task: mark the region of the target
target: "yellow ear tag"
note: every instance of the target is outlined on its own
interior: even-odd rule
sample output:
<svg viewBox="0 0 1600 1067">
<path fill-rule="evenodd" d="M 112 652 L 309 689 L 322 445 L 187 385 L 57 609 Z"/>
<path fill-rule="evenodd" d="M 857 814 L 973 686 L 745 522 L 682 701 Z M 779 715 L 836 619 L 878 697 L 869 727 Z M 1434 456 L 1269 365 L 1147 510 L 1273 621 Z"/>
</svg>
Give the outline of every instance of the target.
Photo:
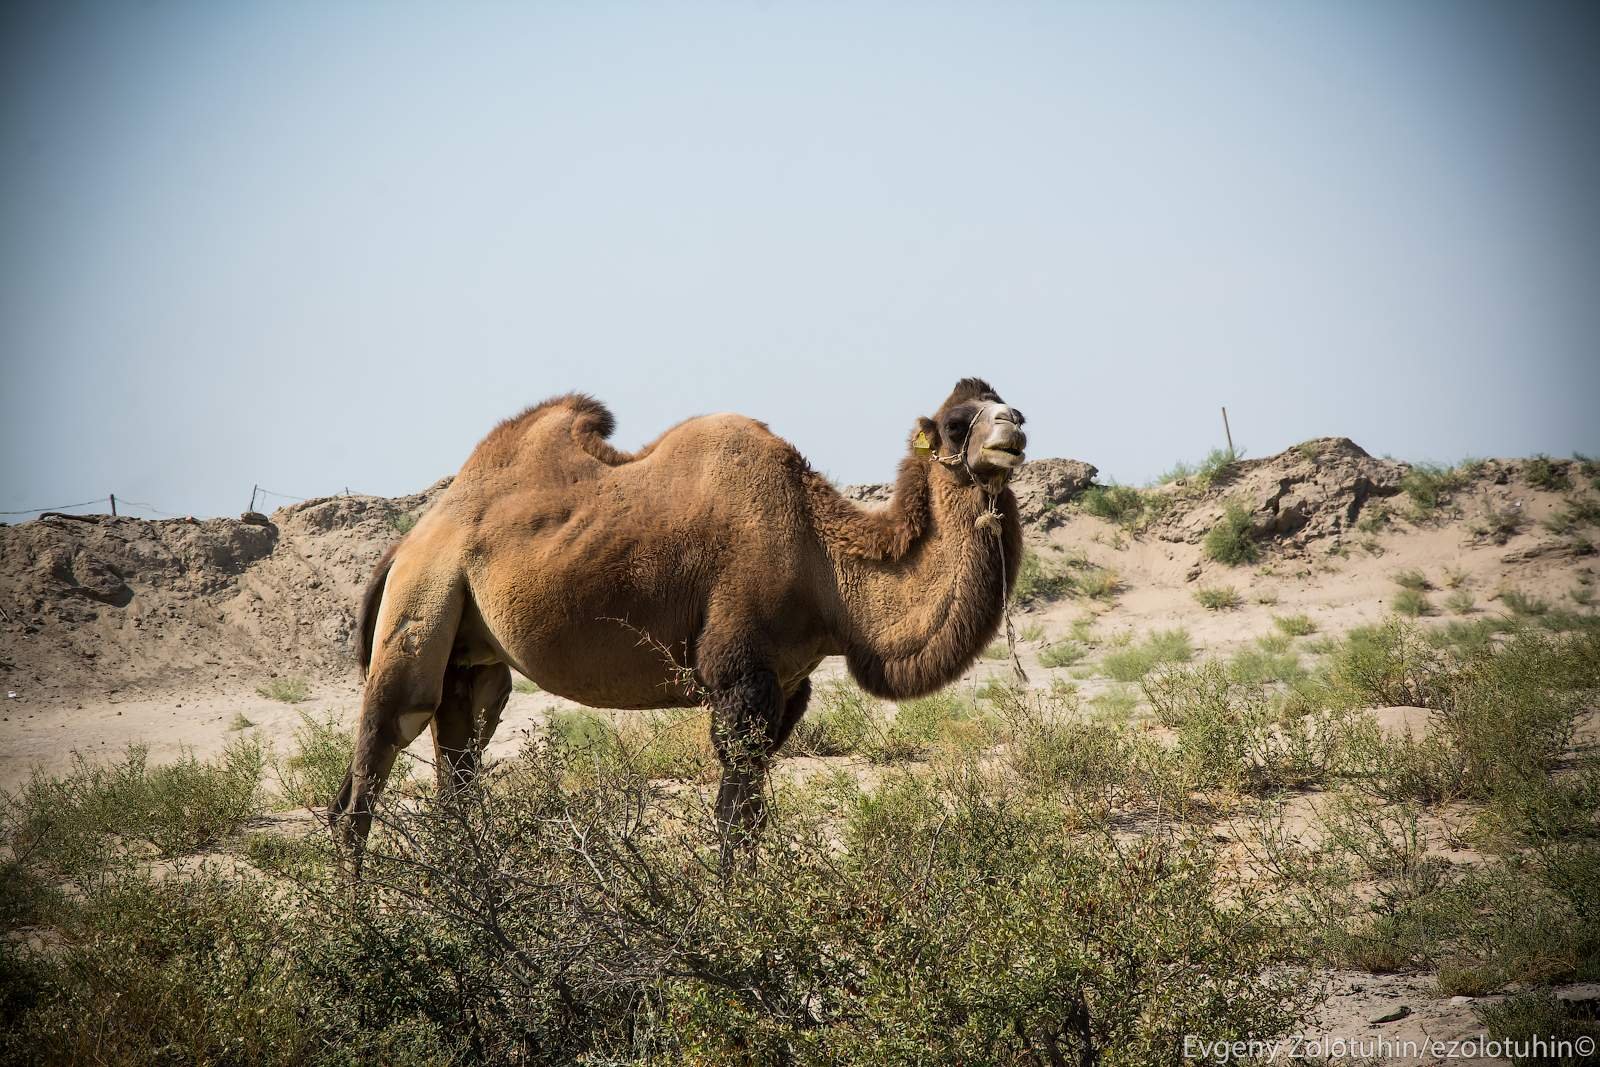
<svg viewBox="0 0 1600 1067">
<path fill-rule="evenodd" d="M 931 443 L 925 431 L 919 431 L 913 442 L 914 449 L 918 454 L 927 455 L 931 453 Z"/>
</svg>

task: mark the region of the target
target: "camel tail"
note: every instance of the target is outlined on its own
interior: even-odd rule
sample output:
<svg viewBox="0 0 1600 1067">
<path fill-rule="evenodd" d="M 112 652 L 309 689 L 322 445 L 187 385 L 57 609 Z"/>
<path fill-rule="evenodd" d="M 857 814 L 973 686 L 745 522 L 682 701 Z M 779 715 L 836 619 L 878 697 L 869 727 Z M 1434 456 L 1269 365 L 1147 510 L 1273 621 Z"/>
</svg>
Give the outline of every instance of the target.
<svg viewBox="0 0 1600 1067">
<path fill-rule="evenodd" d="M 359 613 L 356 637 L 356 657 L 363 678 L 365 678 L 371 661 L 377 618 L 387 578 L 400 544 L 397 542 L 386 550 L 373 571 L 363 594 Z"/>
</svg>

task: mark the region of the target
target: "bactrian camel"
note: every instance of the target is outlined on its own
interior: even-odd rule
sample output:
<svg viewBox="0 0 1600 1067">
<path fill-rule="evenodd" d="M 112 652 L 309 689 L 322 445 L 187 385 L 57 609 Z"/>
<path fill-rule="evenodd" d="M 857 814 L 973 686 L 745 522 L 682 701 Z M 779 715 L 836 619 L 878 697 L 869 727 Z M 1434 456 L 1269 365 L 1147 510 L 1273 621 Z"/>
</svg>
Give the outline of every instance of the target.
<svg viewBox="0 0 1600 1067">
<path fill-rule="evenodd" d="M 843 655 L 853 678 L 873 696 L 898 700 L 924 695 L 956 679 L 996 634 L 1020 558 L 1021 530 L 1008 480 L 1023 462 L 1023 417 L 982 380 L 963 379 L 932 417 L 917 419 L 888 504 L 870 508 L 847 500 L 790 445 L 758 421 L 729 413 L 688 419 L 632 455 L 609 445 L 614 418 L 598 401 L 583 395 L 558 396 L 500 424 L 478 445 L 449 487 L 379 564 L 365 593 L 357 643 L 367 682 L 352 764 L 329 816 L 336 836 L 359 857 L 377 796 L 399 752 L 431 724 L 442 791 L 469 779 L 510 693 L 512 666 L 550 693 L 603 709 L 651 709 L 711 705 L 713 741 L 724 770 L 715 807 L 725 842 L 760 824 L 765 769 L 807 708 L 811 675 L 825 656 Z"/>
</svg>

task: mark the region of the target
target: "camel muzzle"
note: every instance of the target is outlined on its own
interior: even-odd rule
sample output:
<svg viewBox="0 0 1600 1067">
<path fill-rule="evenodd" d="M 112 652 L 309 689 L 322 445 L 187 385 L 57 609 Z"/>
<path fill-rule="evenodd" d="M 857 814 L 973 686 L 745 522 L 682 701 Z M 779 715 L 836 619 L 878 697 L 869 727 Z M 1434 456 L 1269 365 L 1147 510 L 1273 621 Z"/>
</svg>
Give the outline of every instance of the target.
<svg viewBox="0 0 1600 1067">
<path fill-rule="evenodd" d="M 1021 466 L 1025 459 L 1026 435 L 1012 422 L 997 415 L 982 446 L 982 459 L 987 464 L 1012 471 Z"/>
</svg>

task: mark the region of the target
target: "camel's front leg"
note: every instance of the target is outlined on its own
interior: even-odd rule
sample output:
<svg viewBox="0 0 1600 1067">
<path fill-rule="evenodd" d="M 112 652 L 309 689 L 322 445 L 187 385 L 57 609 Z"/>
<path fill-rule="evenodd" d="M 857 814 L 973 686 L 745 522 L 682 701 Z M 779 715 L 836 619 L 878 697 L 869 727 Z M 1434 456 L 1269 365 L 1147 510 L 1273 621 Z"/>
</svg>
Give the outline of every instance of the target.
<svg viewBox="0 0 1600 1067">
<path fill-rule="evenodd" d="M 712 737 L 723 771 L 716 803 L 716 816 L 721 837 L 723 870 L 728 872 L 735 850 L 750 845 L 766 814 L 763 792 L 768 763 L 780 739 L 785 699 L 775 673 L 764 667 L 754 667 L 722 676 L 711 688 Z"/>
</svg>

